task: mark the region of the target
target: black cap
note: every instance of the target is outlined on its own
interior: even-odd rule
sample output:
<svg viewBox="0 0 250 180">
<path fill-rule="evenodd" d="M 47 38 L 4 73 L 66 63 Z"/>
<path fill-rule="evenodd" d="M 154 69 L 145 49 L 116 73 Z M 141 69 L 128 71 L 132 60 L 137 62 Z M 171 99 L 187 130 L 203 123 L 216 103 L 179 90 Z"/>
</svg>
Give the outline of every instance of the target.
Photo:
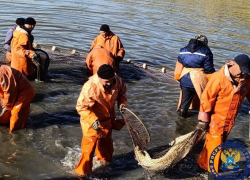
<svg viewBox="0 0 250 180">
<path fill-rule="evenodd" d="M 107 24 L 103 24 L 100 28 L 100 31 L 109 32 L 110 30 L 109 26 Z"/>
<path fill-rule="evenodd" d="M 237 56 L 234 58 L 234 60 L 239 66 L 242 73 L 249 73 L 250 71 L 250 59 L 247 55 L 243 54 L 241 54 Z"/>
<path fill-rule="evenodd" d="M 35 19 L 31 17 L 29 17 L 26 19 L 25 20 L 24 24 L 35 25 L 36 23 Z"/>
<path fill-rule="evenodd" d="M 109 79 L 113 77 L 114 77 L 115 73 L 114 75 L 114 71 L 112 67 L 113 66 L 107 65 L 109 64 L 105 64 L 101 66 L 100 66 L 97 72 L 98 76 L 103 79 Z"/>
<path fill-rule="evenodd" d="M 23 18 L 17 18 L 16 20 L 16 24 L 20 26 L 23 26 L 25 21 L 25 19 Z"/>
</svg>

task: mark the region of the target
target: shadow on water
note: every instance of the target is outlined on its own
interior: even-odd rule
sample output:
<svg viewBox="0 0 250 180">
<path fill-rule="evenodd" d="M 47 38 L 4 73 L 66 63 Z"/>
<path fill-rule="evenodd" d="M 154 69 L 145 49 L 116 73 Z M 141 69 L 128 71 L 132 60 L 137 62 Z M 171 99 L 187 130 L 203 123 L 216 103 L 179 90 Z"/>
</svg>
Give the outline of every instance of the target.
<svg viewBox="0 0 250 180">
<path fill-rule="evenodd" d="M 141 68 L 137 67 L 136 66 L 132 64 L 120 63 L 119 70 L 117 73 L 123 80 L 124 82 L 129 83 L 134 81 L 138 81 L 142 79 L 146 78 L 147 75 Z"/>
<path fill-rule="evenodd" d="M 33 100 L 32 99 L 32 103 L 35 103 L 40 102 L 44 99 L 52 97 L 54 97 L 62 95 L 68 95 L 69 93 L 62 90 L 58 91 L 55 91 L 43 93 L 36 93 L 36 94 Z"/>
<path fill-rule="evenodd" d="M 80 117 L 77 112 L 76 110 L 70 110 L 66 111 L 62 111 L 49 113 L 45 113 L 34 115 L 30 115 L 31 122 L 30 120 L 28 126 L 29 127 L 31 126 L 32 129 L 44 128 L 45 127 L 55 125 L 61 126 L 62 125 L 79 124 L 79 121 Z"/>
<path fill-rule="evenodd" d="M 64 65 L 54 65 L 50 67 L 47 75 L 46 76 L 46 83 L 72 83 L 81 85 L 88 80 L 89 75 L 90 76 L 86 68 L 87 67 Z"/>
</svg>

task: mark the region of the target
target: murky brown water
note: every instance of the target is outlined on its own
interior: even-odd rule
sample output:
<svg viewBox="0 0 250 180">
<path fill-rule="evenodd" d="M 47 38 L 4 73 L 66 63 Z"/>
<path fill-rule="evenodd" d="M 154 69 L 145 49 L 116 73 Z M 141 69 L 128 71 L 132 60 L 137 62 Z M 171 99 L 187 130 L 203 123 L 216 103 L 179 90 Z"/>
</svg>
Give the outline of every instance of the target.
<svg viewBox="0 0 250 180">
<path fill-rule="evenodd" d="M 48 47 L 55 45 L 67 50 L 76 49 L 82 52 L 87 53 L 93 40 L 98 33 L 100 25 L 106 23 L 110 25 L 112 31 L 119 36 L 126 50 L 125 58 L 141 62 L 146 62 L 155 67 L 165 67 L 169 70 L 173 69 L 180 49 L 187 44 L 188 40 L 198 34 L 207 34 L 217 70 L 224 64 L 225 60 L 231 59 L 240 53 L 249 53 L 250 1 L 246 0 L 177 0 L 164 1 L 160 0 L 138 0 L 134 1 L 108 0 L 85 1 L 75 0 L 48 1 L 36 0 L 23 0 L 13 1 L 1 0 L 0 42 L 3 42 L 7 30 L 12 27 L 16 18 L 32 16 L 36 19 L 37 25 L 33 33 L 37 43 Z M 80 146 L 82 134 L 79 122 L 79 116 L 74 108 L 82 86 L 88 77 L 83 67 L 66 65 L 62 66 L 52 65 L 48 74 L 48 81 L 42 84 L 33 83 L 37 90 L 37 95 L 32 104 L 30 119 L 27 128 L 10 134 L 6 127 L 0 127 L 0 140 L 1 144 L 0 159 L 0 177 L 6 179 L 75 179 L 74 168 L 79 159 L 80 153 Z M 197 121 L 197 114 L 190 118 L 184 119 L 177 116 L 175 111 L 179 94 L 178 86 L 147 77 L 124 68 L 119 74 L 123 77 L 128 87 L 128 107 L 143 120 L 151 135 L 152 139 L 149 149 L 167 144 L 174 138 L 193 130 Z M 125 127 L 121 131 L 113 133 L 115 151 L 113 164 L 102 172 L 95 172 L 96 176 L 111 179 L 183 179 L 202 179 L 195 161 L 199 148 L 168 174 L 150 175 L 139 166 L 133 156 L 131 140 L 127 131 Z M 249 146 L 248 130 L 249 114 L 248 116 L 249 102 L 244 102 L 229 139 Z"/>
</svg>

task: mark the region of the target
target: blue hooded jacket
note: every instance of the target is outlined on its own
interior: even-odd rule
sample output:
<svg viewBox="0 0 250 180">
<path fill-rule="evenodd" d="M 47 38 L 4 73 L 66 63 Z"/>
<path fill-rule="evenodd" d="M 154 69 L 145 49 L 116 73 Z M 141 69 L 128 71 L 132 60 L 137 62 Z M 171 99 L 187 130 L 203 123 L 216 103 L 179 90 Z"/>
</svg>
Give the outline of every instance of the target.
<svg viewBox="0 0 250 180">
<path fill-rule="evenodd" d="M 211 73 L 215 72 L 214 66 L 213 63 L 213 54 L 208 46 L 201 41 L 200 41 L 196 39 L 191 39 L 186 47 L 180 49 L 180 52 L 178 56 L 178 62 L 182 64 L 184 67 L 189 68 L 204 68 L 204 72 L 207 74 L 211 74 Z M 190 78 L 190 74 L 188 73 L 181 78 L 180 83 L 181 86 L 190 88 L 194 88 L 193 84 Z"/>
</svg>

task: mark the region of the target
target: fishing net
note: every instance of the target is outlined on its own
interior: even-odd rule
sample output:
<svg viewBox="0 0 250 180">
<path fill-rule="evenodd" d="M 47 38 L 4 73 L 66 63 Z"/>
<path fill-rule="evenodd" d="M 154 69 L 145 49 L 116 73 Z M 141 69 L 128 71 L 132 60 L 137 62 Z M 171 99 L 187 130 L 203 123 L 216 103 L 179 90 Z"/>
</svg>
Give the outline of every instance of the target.
<svg viewBox="0 0 250 180">
<path fill-rule="evenodd" d="M 174 166 L 188 154 L 192 149 L 203 137 L 205 133 L 202 129 L 197 129 L 189 133 L 181 136 L 172 141 L 165 149 L 155 152 L 149 153 L 147 149 L 147 145 L 150 141 L 150 136 L 146 128 L 142 122 L 133 112 L 126 108 L 124 108 L 124 112 L 121 113 L 123 117 L 132 140 L 135 156 L 136 159 L 140 165 L 144 168 L 148 170 L 155 171 L 167 171 Z"/>
<path fill-rule="evenodd" d="M 49 66 L 50 62 L 49 56 L 48 55 L 44 50 L 38 49 L 34 49 L 34 51 L 37 55 L 37 58 L 36 58 L 34 63 L 35 67 L 36 80 L 37 79 L 39 81 L 44 81 L 44 79 L 48 71 Z"/>
<path fill-rule="evenodd" d="M 145 64 L 142 64 L 134 62 L 130 65 L 131 69 L 132 68 L 134 67 L 131 67 L 132 66 L 139 68 L 141 71 L 145 72 L 145 73 L 147 76 L 155 78 L 163 82 L 165 82 L 173 84 L 179 84 L 179 82 L 175 80 L 174 79 L 174 73 L 173 71 L 169 71 L 153 67 L 147 65 L 145 69 Z M 126 65 L 129 66 L 128 64 Z"/>
<path fill-rule="evenodd" d="M 35 72 L 35 78 L 39 81 L 43 81 L 48 71 L 50 63 L 50 58 L 48 54 L 47 54 L 45 50 L 39 49 L 33 49 L 34 51 L 37 55 L 34 62 L 33 61 Z M 6 52 L 2 50 L 1 52 L 0 50 L 0 64 L 5 64 L 10 65 L 10 62 L 7 61 L 5 56 Z"/>
<path fill-rule="evenodd" d="M 70 69 L 72 69 L 82 67 L 86 69 L 87 69 L 85 61 L 88 53 L 78 52 L 74 50 L 71 51 L 57 48 L 51 49 L 45 46 L 43 46 L 37 45 L 35 50 L 37 54 L 39 54 L 41 59 L 39 62 L 41 63 L 40 70 L 41 68 L 40 79 L 43 80 L 49 70 L 49 65 L 66 66 Z M 143 64 L 138 62 L 130 62 L 122 61 L 120 64 L 120 68 L 118 73 L 122 74 L 124 69 L 126 69 L 126 76 L 124 75 L 125 78 L 129 78 L 130 74 L 127 73 L 128 71 L 138 75 L 138 77 L 141 76 L 155 78 L 163 82 L 165 82 L 173 84 L 178 84 L 178 82 L 174 80 L 174 75 L 173 71 L 169 71 L 167 70 L 163 72 L 162 73 L 162 69 L 157 68 L 149 66 L 146 67 L 148 68 L 143 68 Z M 4 50 L 0 50 L 0 64 L 9 64 L 6 60 L 6 54 Z"/>
</svg>

